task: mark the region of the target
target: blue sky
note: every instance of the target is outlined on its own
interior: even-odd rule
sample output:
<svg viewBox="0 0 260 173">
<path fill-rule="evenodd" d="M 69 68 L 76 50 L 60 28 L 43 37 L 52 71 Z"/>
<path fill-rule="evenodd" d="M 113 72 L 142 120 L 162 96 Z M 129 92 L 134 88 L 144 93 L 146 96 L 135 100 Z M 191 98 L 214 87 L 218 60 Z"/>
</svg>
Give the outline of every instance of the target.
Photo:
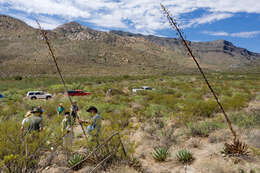
<svg viewBox="0 0 260 173">
<path fill-rule="evenodd" d="M 35 19 L 39 20 L 43 28 L 48 29 L 52 29 L 64 23 L 72 21 L 76 21 L 84 25 L 94 29 L 106 31 L 111 30 L 121 30 L 135 33 L 150 34 L 168 37 L 175 37 L 175 33 L 170 28 L 160 8 L 160 3 L 164 4 L 178 21 L 184 32 L 188 40 L 197 41 L 209 41 L 223 39 L 230 41 L 237 46 L 246 48 L 251 51 L 260 52 L 260 5 L 259 0 L 0 0 L 0 14 L 9 15 L 20 19 L 32 26 L 37 27 Z"/>
</svg>

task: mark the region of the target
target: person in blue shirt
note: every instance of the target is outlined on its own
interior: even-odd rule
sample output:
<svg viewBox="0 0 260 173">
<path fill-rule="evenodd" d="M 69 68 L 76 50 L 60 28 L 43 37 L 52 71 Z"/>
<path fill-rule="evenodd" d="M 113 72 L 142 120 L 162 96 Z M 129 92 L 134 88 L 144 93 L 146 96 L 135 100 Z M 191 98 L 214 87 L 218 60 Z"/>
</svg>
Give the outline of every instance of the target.
<svg viewBox="0 0 260 173">
<path fill-rule="evenodd" d="M 98 109 L 96 107 L 92 106 L 90 108 L 86 110 L 86 111 L 90 113 L 91 117 L 91 119 L 86 121 L 87 120 L 80 120 L 79 119 L 80 123 L 85 123 L 90 124 L 87 127 L 86 132 L 87 130 L 87 136 L 89 141 L 92 141 L 98 138 L 100 130 L 101 130 L 101 117 L 98 113 Z"/>
</svg>

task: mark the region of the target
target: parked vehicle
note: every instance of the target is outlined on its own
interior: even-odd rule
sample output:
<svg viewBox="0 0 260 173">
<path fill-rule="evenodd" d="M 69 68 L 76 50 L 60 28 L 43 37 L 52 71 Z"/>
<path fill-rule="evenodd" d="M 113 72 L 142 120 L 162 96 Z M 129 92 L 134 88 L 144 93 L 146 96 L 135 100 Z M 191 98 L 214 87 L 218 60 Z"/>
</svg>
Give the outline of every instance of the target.
<svg viewBox="0 0 260 173">
<path fill-rule="evenodd" d="M 42 91 L 29 91 L 27 94 L 27 96 L 28 98 L 33 100 L 36 99 L 44 99 L 48 100 L 48 99 L 52 98 L 52 95 L 48 93 L 46 93 Z"/>
<path fill-rule="evenodd" d="M 0 93 L 0 99 L 5 97 Z"/>
<path fill-rule="evenodd" d="M 151 90 L 155 90 L 155 89 L 147 86 L 143 86 L 140 88 L 136 88 L 132 89 L 132 92 L 136 92 L 135 93 L 139 91 Z"/>
<path fill-rule="evenodd" d="M 85 92 L 81 90 L 69 90 L 68 93 L 69 96 L 82 96 L 91 95 L 91 93 L 89 92 Z"/>
</svg>

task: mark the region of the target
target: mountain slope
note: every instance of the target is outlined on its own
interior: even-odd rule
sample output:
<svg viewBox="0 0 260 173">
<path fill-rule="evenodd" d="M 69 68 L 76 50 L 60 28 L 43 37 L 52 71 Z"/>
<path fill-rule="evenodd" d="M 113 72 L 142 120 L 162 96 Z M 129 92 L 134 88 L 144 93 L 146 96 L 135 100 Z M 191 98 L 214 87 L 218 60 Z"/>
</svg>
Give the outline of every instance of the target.
<svg viewBox="0 0 260 173">
<path fill-rule="evenodd" d="M 118 32 L 106 32 L 96 31 L 75 22 L 71 22 L 60 26 L 53 30 L 46 31 L 54 48 L 56 56 L 64 74 L 69 75 L 101 75 L 150 74 L 184 72 L 192 72 L 197 70 L 191 58 L 184 54 L 180 43 L 175 39 L 152 36 L 135 35 L 130 33 Z M 11 17 L 5 16 L 0 16 L 0 76 L 7 76 L 20 75 L 31 76 L 29 75 L 55 74 L 56 70 L 51 59 L 47 48 L 40 35 L 38 30 L 31 27 L 21 21 Z M 248 67 L 252 68 L 260 60 L 259 55 L 249 52 L 244 49 L 235 47 L 230 43 L 222 41 L 206 43 L 190 43 L 195 51 L 202 55 L 199 59 L 200 63 L 205 69 L 213 71 L 224 71 Z"/>
<path fill-rule="evenodd" d="M 201 59 L 201 61 L 207 64 L 216 65 L 226 66 L 226 68 L 230 68 L 241 67 L 249 65 L 254 65 L 255 63 L 259 63 L 260 59 L 260 54 L 251 52 L 243 48 L 237 47 L 232 44 L 232 43 L 225 40 L 215 40 L 217 41 L 205 42 L 190 42 L 188 41 L 194 53 L 197 57 Z M 110 31 L 110 33 L 116 34 L 125 37 L 136 37 L 143 38 L 158 45 L 162 46 L 180 53 L 183 52 L 183 47 L 179 40 L 175 38 L 167 38 L 154 36 L 152 35 L 146 36 L 139 34 L 134 34 L 126 32 L 118 31 Z M 230 65 L 229 67 L 226 65 Z"/>
</svg>

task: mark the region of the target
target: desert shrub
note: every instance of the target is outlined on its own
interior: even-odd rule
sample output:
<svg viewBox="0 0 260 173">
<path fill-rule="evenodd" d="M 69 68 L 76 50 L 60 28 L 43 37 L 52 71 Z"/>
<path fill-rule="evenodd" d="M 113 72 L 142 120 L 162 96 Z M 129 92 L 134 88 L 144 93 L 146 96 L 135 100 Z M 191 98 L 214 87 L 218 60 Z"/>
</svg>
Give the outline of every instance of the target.
<svg viewBox="0 0 260 173">
<path fill-rule="evenodd" d="M 157 161 L 161 162 L 166 160 L 169 154 L 168 149 L 164 147 L 156 147 L 158 148 L 154 148 L 154 150 L 152 154 L 153 158 Z"/>
<path fill-rule="evenodd" d="M 187 141 L 186 146 L 186 147 L 193 148 L 201 148 L 203 145 L 201 139 L 197 138 L 191 138 L 191 139 Z"/>
<path fill-rule="evenodd" d="M 165 127 L 159 131 L 160 133 L 160 134 L 156 136 L 160 136 L 160 142 L 161 146 L 165 146 L 167 148 L 171 148 L 169 147 L 173 144 L 176 144 L 177 142 L 177 136 L 174 135 L 174 130 L 173 128 Z"/>
<path fill-rule="evenodd" d="M 183 150 L 179 150 L 176 155 L 178 161 L 184 164 L 187 164 L 193 161 L 194 159 L 194 158 L 191 152 L 185 149 L 181 149 Z"/>
<path fill-rule="evenodd" d="M 237 93 L 235 94 L 231 97 L 224 96 L 222 99 L 223 107 L 227 110 L 238 110 L 244 107 L 249 101 L 251 97 L 249 94 L 244 94 L 246 93 L 240 94 L 242 93 Z"/>
<path fill-rule="evenodd" d="M 22 97 L 23 99 L 22 95 L 19 90 L 15 89 L 12 89 L 8 90 L 2 93 L 5 95 L 5 98 L 3 98 L 7 101 L 15 101 L 13 102 L 18 101 L 22 101 Z"/>
<path fill-rule="evenodd" d="M 165 94 L 173 95 L 177 93 L 178 92 L 174 89 L 166 89 L 162 90 L 162 93 Z"/>
<path fill-rule="evenodd" d="M 161 94 L 155 93 L 149 92 L 151 93 L 147 93 L 146 101 L 153 104 L 156 104 L 169 107 L 169 108 L 173 108 L 174 106 L 178 101 L 177 97 L 176 95 L 168 94 Z"/>
<path fill-rule="evenodd" d="M 237 112 L 239 113 L 235 113 L 231 114 L 230 118 L 232 123 L 233 123 L 237 125 L 240 127 L 247 128 L 259 127 L 260 125 L 260 113 L 258 112 L 254 112 L 246 114 L 241 112 Z"/>
<path fill-rule="evenodd" d="M 151 104 L 149 105 L 145 108 L 145 109 L 144 113 L 146 117 L 154 118 L 155 117 L 162 116 L 163 112 L 165 112 L 167 109 L 167 107 L 159 104 Z"/>
<path fill-rule="evenodd" d="M 11 120 L 6 121 L 0 125 L 0 155 L 1 165 L 0 163 L 1 169 L 5 172 L 34 172 L 37 168 L 37 164 L 39 160 L 41 152 L 48 150 L 51 150 L 51 146 L 56 149 L 61 143 L 61 136 L 53 136 L 53 131 L 55 128 L 56 124 L 49 122 L 49 128 L 39 133 L 35 132 L 29 133 L 25 136 L 21 133 L 20 128 L 20 124 L 15 120 L 9 119 Z"/>
<path fill-rule="evenodd" d="M 198 120 L 198 118 L 193 116 L 191 113 L 183 112 L 179 111 L 181 112 L 174 112 L 169 115 L 172 118 L 176 121 L 176 125 L 180 127 L 181 126 L 188 124 L 189 122 L 193 122 Z"/>
<path fill-rule="evenodd" d="M 80 83 L 72 83 L 69 88 L 73 90 L 80 90 L 84 88 L 84 86 Z"/>
<path fill-rule="evenodd" d="M 196 105 L 194 106 L 197 106 L 193 109 L 195 109 L 193 113 L 196 115 L 206 117 L 212 117 L 214 112 L 215 114 L 219 109 L 217 104 L 215 100 L 211 99 L 207 100 L 209 101 L 198 101 Z"/>
<path fill-rule="evenodd" d="M 185 98 L 187 99 L 180 100 L 175 106 L 175 110 L 183 112 L 183 113 L 195 118 L 204 117 L 212 117 L 215 112 L 216 114 L 219 110 L 217 103 L 212 99 L 207 100 L 207 101 L 195 99 L 196 98 Z"/>
<path fill-rule="evenodd" d="M 211 121 L 213 122 L 204 121 L 206 122 L 196 123 L 191 122 L 187 124 L 188 130 L 188 134 L 192 135 L 193 136 L 208 137 L 211 132 L 220 128 L 223 128 L 224 124 L 219 122 L 217 122 Z"/>
<path fill-rule="evenodd" d="M 17 80 L 22 80 L 24 78 L 21 76 L 15 76 L 14 79 Z"/>
<path fill-rule="evenodd" d="M 63 85 L 59 84 L 57 85 L 53 85 L 48 88 L 49 90 L 49 92 L 58 93 L 64 93 L 65 92 L 64 87 Z"/>
<path fill-rule="evenodd" d="M 111 102 L 111 104 L 124 104 L 128 103 L 132 101 L 131 97 L 128 97 L 120 95 L 115 95 L 117 96 L 113 96 Z"/>
</svg>

